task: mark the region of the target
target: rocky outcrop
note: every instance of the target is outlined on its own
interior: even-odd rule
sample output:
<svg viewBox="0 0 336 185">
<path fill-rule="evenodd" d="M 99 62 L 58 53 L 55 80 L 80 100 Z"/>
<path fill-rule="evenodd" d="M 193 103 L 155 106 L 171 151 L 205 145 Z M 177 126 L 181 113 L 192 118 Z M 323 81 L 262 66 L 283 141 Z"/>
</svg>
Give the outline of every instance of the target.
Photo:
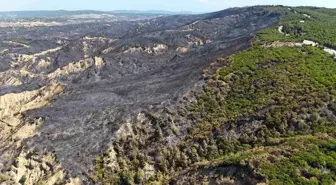
<svg viewBox="0 0 336 185">
<path fill-rule="evenodd" d="M 166 51 L 168 50 L 168 46 L 163 44 L 156 44 L 152 47 L 132 47 L 125 50 L 124 53 L 138 53 L 136 52 L 141 53 L 152 54 L 157 55 L 162 54 Z"/>
</svg>

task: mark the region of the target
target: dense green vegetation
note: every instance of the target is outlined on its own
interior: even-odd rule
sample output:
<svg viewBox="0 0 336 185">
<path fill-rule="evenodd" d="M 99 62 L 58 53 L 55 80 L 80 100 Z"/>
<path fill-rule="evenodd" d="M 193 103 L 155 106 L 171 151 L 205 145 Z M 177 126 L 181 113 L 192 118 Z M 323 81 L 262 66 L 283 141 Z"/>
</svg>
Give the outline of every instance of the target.
<svg viewBox="0 0 336 185">
<path fill-rule="evenodd" d="M 261 173 L 266 174 L 266 175 L 270 181 L 270 184 L 287 184 L 285 185 L 294 184 L 318 184 L 329 185 L 335 183 L 336 167 L 335 152 L 336 142 L 335 138 L 322 138 L 311 137 L 307 138 L 303 138 L 291 140 L 289 144 L 295 146 L 298 151 L 294 151 L 292 155 L 288 157 L 284 158 L 272 163 L 270 162 L 266 162 L 261 165 Z"/>
<path fill-rule="evenodd" d="M 256 147 L 253 149 L 224 156 L 215 160 L 210 163 L 200 164 L 200 166 L 216 167 L 223 166 L 238 165 L 244 168 L 252 168 L 256 169 L 256 173 L 265 178 L 267 183 L 277 185 L 282 184 L 286 185 L 293 184 L 323 184 L 327 185 L 335 183 L 335 166 L 336 168 L 335 154 L 336 138 L 323 134 L 318 134 L 314 135 L 301 136 L 285 138 L 272 141 L 275 146 Z"/>
<path fill-rule="evenodd" d="M 335 15 L 336 9 L 314 8 L 309 8 L 305 7 L 288 9 L 284 7 L 271 7 L 267 8 L 272 11 L 281 12 L 282 16 L 278 26 L 283 25 L 283 32 L 290 35 L 283 35 L 278 33 L 278 27 L 267 29 L 260 33 L 261 40 L 268 41 L 273 41 L 277 40 L 284 41 L 296 41 L 305 39 L 314 41 L 319 43 L 325 46 L 336 49 L 336 32 L 335 28 L 336 22 Z"/>
<path fill-rule="evenodd" d="M 104 184 L 187 184 L 254 184 L 263 182 L 269 184 L 325 184 L 336 184 L 336 61 L 333 57 L 317 47 L 306 46 L 302 47 L 290 47 L 264 48 L 263 44 L 275 41 L 298 41 L 309 39 L 332 47 L 336 45 L 335 35 L 336 31 L 335 10 L 306 8 L 267 7 L 272 11 L 279 11 L 282 15 L 280 22 L 284 27 L 284 31 L 292 36 L 286 36 L 278 32 L 277 27 L 265 30 L 258 34 L 254 47 L 226 58 L 218 58 L 215 64 L 222 63 L 221 67 L 205 70 L 205 83 L 202 89 L 185 97 L 177 111 L 168 109 L 161 111 L 146 113 L 145 120 L 132 126 L 132 133 L 121 137 L 116 140 L 112 149 L 96 159 L 95 175 L 91 178 Z M 306 13 L 310 18 L 301 15 Z M 176 144 L 168 144 L 176 140 Z M 304 18 L 304 23 L 299 23 Z"/>
</svg>

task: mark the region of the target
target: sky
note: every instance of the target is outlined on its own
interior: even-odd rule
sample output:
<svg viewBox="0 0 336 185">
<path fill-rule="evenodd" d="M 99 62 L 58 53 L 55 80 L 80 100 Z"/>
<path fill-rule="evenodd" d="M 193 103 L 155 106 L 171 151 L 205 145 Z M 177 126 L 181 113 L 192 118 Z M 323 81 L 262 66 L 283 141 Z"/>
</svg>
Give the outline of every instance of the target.
<svg viewBox="0 0 336 185">
<path fill-rule="evenodd" d="M 36 10 L 102 10 L 106 11 L 113 10 L 156 10 L 179 11 L 206 12 L 220 10 L 232 7 L 237 7 L 255 5 L 276 5 L 280 4 L 284 5 L 297 6 L 303 5 L 308 6 L 314 6 L 336 8 L 336 0 L 92 0 L 28 0 L 0 0 L 0 11 Z"/>
</svg>

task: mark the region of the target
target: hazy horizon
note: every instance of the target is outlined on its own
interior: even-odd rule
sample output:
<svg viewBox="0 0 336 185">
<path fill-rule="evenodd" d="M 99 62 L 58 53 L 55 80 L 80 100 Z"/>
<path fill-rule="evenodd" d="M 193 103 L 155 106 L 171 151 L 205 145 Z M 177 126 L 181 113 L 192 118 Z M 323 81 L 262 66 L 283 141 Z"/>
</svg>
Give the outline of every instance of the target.
<svg viewBox="0 0 336 185">
<path fill-rule="evenodd" d="M 12 12 L 27 12 L 42 11 L 40 12 L 64 11 L 74 12 L 79 11 L 89 11 L 106 12 L 123 12 L 127 13 L 128 11 L 131 12 L 145 12 L 143 13 L 150 12 L 167 12 L 176 13 L 180 12 L 187 13 L 208 13 L 206 12 L 202 12 L 184 11 L 171 11 L 167 10 L 153 9 L 146 10 L 128 9 L 122 9 L 110 10 L 106 10 L 88 9 L 80 9 L 76 10 L 58 9 L 45 10 L 41 9 L 37 9 L 35 10 L 14 10 L 4 11 L 0 10 L 1 13 Z"/>
<path fill-rule="evenodd" d="M 225 1 L 221 0 L 182 0 L 184 1 L 176 0 L 143 0 L 139 1 L 133 0 L 125 0 L 121 1 L 111 0 L 82 1 L 78 0 L 74 0 L 70 1 L 66 0 L 11 0 L 12 1 L 4 0 L 0 0 L 0 12 L 15 11 L 38 11 L 66 10 L 70 11 L 81 10 L 110 11 L 121 10 L 150 11 L 156 10 L 178 12 L 209 12 L 235 7 L 259 5 L 274 5 L 297 6 L 314 6 L 332 8 L 336 8 L 336 1 L 328 0 L 323 0 L 319 1 L 313 0 L 300 1 L 280 0 L 229 0 Z"/>
</svg>

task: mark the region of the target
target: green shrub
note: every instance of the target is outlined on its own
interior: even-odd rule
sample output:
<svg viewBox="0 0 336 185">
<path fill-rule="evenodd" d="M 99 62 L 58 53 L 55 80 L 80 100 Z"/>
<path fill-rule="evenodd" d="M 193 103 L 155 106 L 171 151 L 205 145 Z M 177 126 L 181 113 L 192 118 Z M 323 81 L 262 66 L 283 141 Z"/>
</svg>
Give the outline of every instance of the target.
<svg viewBox="0 0 336 185">
<path fill-rule="evenodd" d="M 4 174 L 0 174 L 0 183 L 4 182 L 8 180 L 9 180 L 8 176 Z"/>
<path fill-rule="evenodd" d="M 23 185 L 24 185 L 27 179 L 25 175 L 24 175 L 20 178 L 19 183 Z"/>
</svg>

